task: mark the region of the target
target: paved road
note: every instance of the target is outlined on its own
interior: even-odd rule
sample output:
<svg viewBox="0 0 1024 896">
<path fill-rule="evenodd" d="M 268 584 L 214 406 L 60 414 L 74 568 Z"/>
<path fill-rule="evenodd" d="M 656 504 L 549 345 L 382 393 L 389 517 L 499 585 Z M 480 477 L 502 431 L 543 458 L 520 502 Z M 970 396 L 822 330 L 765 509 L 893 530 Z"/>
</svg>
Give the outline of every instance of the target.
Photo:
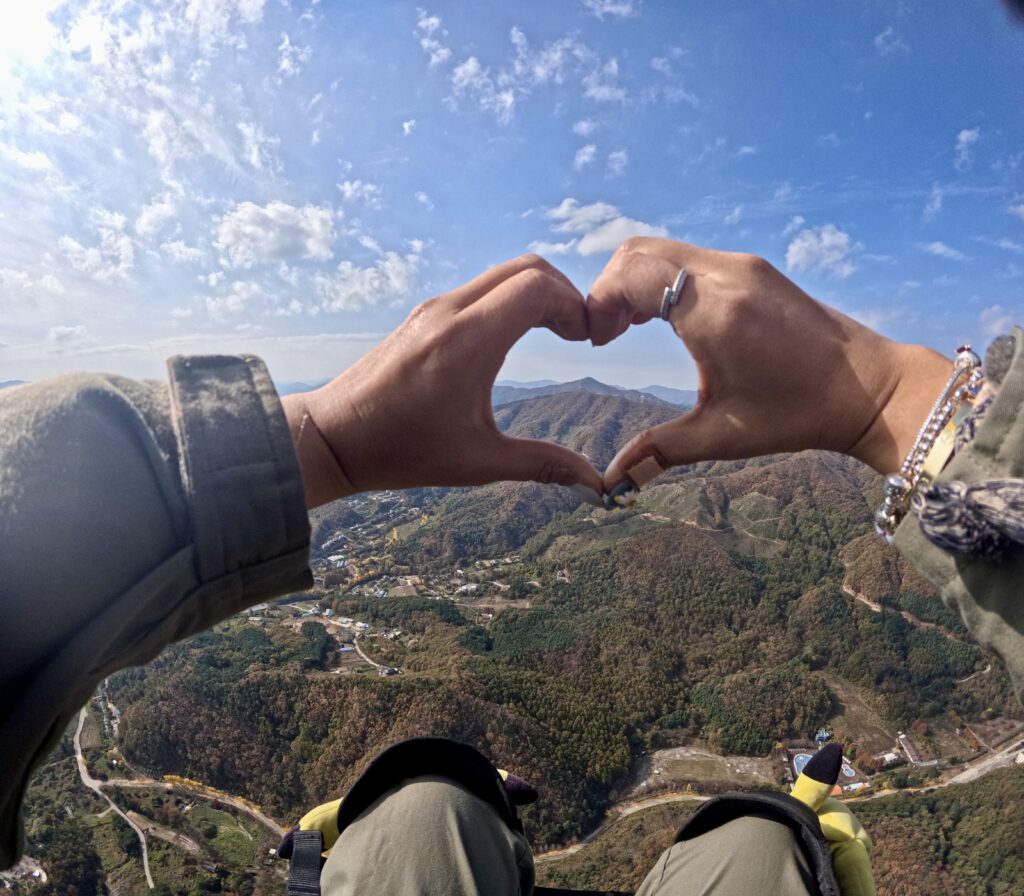
<svg viewBox="0 0 1024 896">
<path fill-rule="evenodd" d="M 209 801 L 216 800 L 225 805 L 229 805 L 257 822 L 278 837 L 282 837 L 286 830 L 273 819 L 254 806 L 243 800 L 226 793 L 210 788 L 209 792 L 193 788 L 183 784 L 148 778 L 137 778 L 129 780 L 121 779 L 102 782 L 102 787 L 124 789 L 171 788 L 196 798 Z"/>
<path fill-rule="evenodd" d="M 567 847 L 535 855 L 534 862 L 540 864 L 556 860 L 573 854 L 592 842 L 626 817 L 654 806 L 677 802 L 706 802 L 711 797 L 698 795 L 691 792 L 674 791 L 640 800 L 619 804 L 613 817 L 607 818 L 593 831 L 578 842 Z"/>
<path fill-rule="evenodd" d="M 136 834 L 141 844 L 141 856 L 146 879 L 149 888 L 154 890 L 155 886 L 150 870 L 146 837 L 141 828 L 110 799 L 103 791 L 101 782 L 91 776 L 81 749 L 81 736 L 87 717 L 87 706 L 80 710 L 78 725 L 74 737 L 74 745 L 79 774 L 84 786 L 93 791 L 103 799 L 107 801 L 113 811 L 126 821 Z"/>
<path fill-rule="evenodd" d="M 580 841 L 569 846 L 536 855 L 535 862 L 540 864 L 560 859 L 575 853 L 596 839 L 627 816 L 657 805 L 679 802 L 696 801 L 703 802 L 711 797 L 693 792 L 674 791 L 640 800 L 623 803 L 609 809 L 609 817 Z M 990 754 L 976 760 L 966 769 L 948 780 L 915 787 L 896 790 L 885 790 L 847 799 L 843 802 L 853 803 L 882 798 L 902 793 L 915 793 L 929 791 L 957 784 L 969 783 L 993 771 L 1014 764 L 1015 754 L 1024 749 L 1024 741 L 1014 737 L 1009 745 L 998 752 Z"/>
</svg>

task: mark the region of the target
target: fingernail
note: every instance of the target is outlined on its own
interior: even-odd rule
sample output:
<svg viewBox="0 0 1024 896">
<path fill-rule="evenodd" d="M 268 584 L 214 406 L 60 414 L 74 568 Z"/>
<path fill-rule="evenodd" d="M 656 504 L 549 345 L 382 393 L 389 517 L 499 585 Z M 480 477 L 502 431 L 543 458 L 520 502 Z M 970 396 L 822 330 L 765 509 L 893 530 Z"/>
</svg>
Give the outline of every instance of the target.
<svg viewBox="0 0 1024 896">
<path fill-rule="evenodd" d="M 637 486 L 642 487 L 663 473 L 664 469 L 658 461 L 653 457 L 648 457 L 633 467 L 627 470 L 627 475 Z"/>
<path fill-rule="evenodd" d="M 582 484 L 577 483 L 568 487 L 569 491 L 579 500 L 592 506 L 601 508 L 605 507 L 604 499 L 594 490 Z"/>
<path fill-rule="evenodd" d="M 605 496 L 604 503 L 605 508 L 609 510 L 628 507 L 636 503 L 639 496 L 640 490 L 635 483 L 627 479 L 617 485 Z"/>
</svg>

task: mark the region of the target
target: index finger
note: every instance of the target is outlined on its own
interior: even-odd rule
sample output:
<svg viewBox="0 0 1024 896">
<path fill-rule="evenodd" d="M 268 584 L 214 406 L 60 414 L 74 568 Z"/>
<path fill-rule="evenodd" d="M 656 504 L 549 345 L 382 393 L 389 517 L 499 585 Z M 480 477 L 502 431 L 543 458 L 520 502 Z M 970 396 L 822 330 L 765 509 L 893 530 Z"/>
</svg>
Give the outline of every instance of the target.
<svg viewBox="0 0 1024 896">
<path fill-rule="evenodd" d="M 680 269 L 685 268 L 693 277 L 704 273 L 712 266 L 716 252 L 673 240 L 649 238 L 633 238 L 622 244 L 592 287 L 587 298 L 587 311 L 591 340 L 595 346 L 605 344 L 620 335 L 633 323 L 641 323 L 659 316 L 662 297 L 666 288 L 671 287 Z M 684 286 L 683 301 L 689 290 Z"/>
<path fill-rule="evenodd" d="M 539 255 L 528 253 L 495 266 L 485 271 L 469 282 L 445 294 L 443 300 L 457 311 L 463 310 L 485 296 L 502 283 L 522 272 L 533 269 L 541 271 L 572 286 L 563 273 Z"/>
<path fill-rule="evenodd" d="M 546 327 L 565 339 L 573 341 L 585 340 L 588 334 L 586 312 L 583 298 L 579 291 L 563 278 L 557 278 L 539 269 L 531 268 L 522 271 L 501 283 L 460 315 L 479 335 L 481 343 L 504 356 L 528 330 L 538 327 Z"/>
</svg>

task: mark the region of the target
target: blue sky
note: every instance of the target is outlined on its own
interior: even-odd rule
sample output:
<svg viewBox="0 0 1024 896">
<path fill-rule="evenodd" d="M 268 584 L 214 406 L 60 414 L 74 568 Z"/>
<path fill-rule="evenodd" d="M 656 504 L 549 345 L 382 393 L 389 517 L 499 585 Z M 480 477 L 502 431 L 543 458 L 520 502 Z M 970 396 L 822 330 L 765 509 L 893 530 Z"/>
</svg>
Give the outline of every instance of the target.
<svg viewBox="0 0 1024 896">
<path fill-rule="evenodd" d="M 563 269 L 584 292 L 621 238 L 653 233 L 765 256 L 811 293 L 891 335 L 948 351 L 963 340 L 980 344 L 1024 316 L 1024 111 L 1020 86 L 1024 29 L 1012 27 L 998 2 L 856 0 L 708 3 L 641 0 L 572 0 L 492 5 L 448 2 L 359 4 L 303 0 L 38 0 L 5 8 L 0 36 L 0 381 L 86 368 L 160 377 L 165 356 L 181 352 L 252 351 L 264 357 L 278 380 L 321 380 L 344 368 L 395 326 L 414 303 L 468 279 L 489 265 L 534 248 Z M 667 328 L 654 321 L 601 350 L 532 333 L 511 354 L 502 376 L 519 379 L 594 377 L 627 386 L 696 384 L 692 365 Z"/>
</svg>

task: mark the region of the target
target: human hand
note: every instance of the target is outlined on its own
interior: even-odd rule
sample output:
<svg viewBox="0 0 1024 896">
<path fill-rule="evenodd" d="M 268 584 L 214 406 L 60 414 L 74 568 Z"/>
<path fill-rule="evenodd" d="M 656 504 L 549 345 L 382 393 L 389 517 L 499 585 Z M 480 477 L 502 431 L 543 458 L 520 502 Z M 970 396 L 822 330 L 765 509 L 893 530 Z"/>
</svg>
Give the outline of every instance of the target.
<svg viewBox="0 0 1024 896">
<path fill-rule="evenodd" d="M 559 271 L 537 256 L 527 255 L 492 268 L 461 288 L 417 306 L 398 329 L 354 366 L 321 389 L 282 399 L 300 462 L 309 508 L 364 490 L 426 486 L 476 485 L 501 480 L 531 480 L 569 485 L 582 484 L 600 494 L 603 480 L 589 462 L 569 449 L 548 442 L 508 438 L 497 429 L 492 412 L 491 387 L 508 351 L 529 328 L 545 326 L 566 340 L 585 340 L 588 334 L 584 298 Z"/>
<path fill-rule="evenodd" d="M 760 257 L 705 249 L 664 239 L 633 238 L 620 247 L 593 286 L 586 302 L 593 345 L 604 345 L 630 326 L 657 318 L 664 289 L 671 286 L 681 267 L 690 274 L 669 320 L 697 364 L 700 400 L 690 413 L 639 434 L 620 450 L 604 474 L 607 491 L 631 478 L 640 486 L 668 467 L 710 459 L 733 459 L 812 448 L 840 451 L 858 458 L 884 473 L 897 469 L 953 366 L 934 350 L 893 342 L 839 312 L 817 302 Z"/>
</svg>

